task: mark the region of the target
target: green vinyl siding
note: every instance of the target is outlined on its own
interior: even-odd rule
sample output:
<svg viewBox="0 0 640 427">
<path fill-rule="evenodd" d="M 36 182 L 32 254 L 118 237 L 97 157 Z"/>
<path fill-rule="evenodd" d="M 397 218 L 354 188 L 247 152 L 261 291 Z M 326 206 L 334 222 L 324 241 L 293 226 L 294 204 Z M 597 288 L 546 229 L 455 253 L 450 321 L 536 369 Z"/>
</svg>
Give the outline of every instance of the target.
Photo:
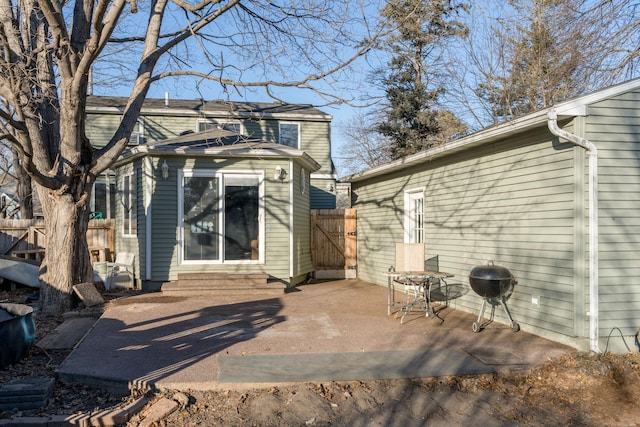
<svg viewBox="0 0 640 427">
<path fill-rule="evenodd" d="M 106 145 L 114 134 L 115 131 L 121 120 L 121 115 L 105 114 L 98 115 L 92 114 L 88 114 L 86 118 L 86 133 L 89 140 L 94 147 L 100 148 Z"/>
<path fill-rule="evenodd" d="M 264 162 L 266 184 L 265 193 L 266 216 L 265 221 L 266 267 L 269 274 L 275 278 L 287 282 L 289 281 L 290 273 L 289 269 L 290 261 L 289 241 L 290 235 L 290 184 L 287 178 L 284 182 L 274 179 L 273 172 L 277 165 L 287 170 L 288 177 L 292 177 L 288 160 Z"/>
<path fill-rule="evenodd" d="M 550 134 L 543 115 L 539 112 L 507 124 L 472 135 L 450 149 L 434 150 L 433 158 L 421 157 L 407 158 L 408 169 L 400 162 L 353 177 L 352 186 L 354 205 L 358 210 L 358 270 L 360 278 L 382 285 L 387 283 L 382 273 L 394 262 L 394 243 L 403 240 L 404 191 L 425 188 L 425 256 L 439 255 L 440 269 L 456 274 L 452 280 L 455 298 L 449 304 L 477 315 L 481 300 L 468 286 L 468 275 L 472 267 L 491 260 L 510 269 L 519 281 L 508 303 L 514 317 L 526 330 L 587 346 L 594 307 L 590 298 L 590 254 L 589 203 L 590 175 L 597 172 L 598 230 L 598 334 L 600 348 L 612 351 L 627 351 L 640 323 L 640 126 L 640 79 L 557 105 L 559 127 L 597 146 L 598 171 L 590 171 L 587 150 Z M 502 142 L 492 142 L 497 135 L 508 135 Z M 495 314 L 498 320 L 506 320 L 499 309 Z"/>
<path fill-rule="evenodd" d="M 573 267 L 575 246 L 575 205 L 574 148 L 553 143 L 547 131 L 520 135 L 512 140 L 488 144 L 461 154 L 426 162 L 406 172 L 397 172 L 382 179 L 372 179 L 368 182 L 353 182 L 352 189 L 358 214 L 359 278 L 383 285 L 387 279 L 381 274 L 395 262 L 394 244 L 403 240 L 404 191 L 421 187 L 425 188 L 425 257 L 438 255 L 441 270 L 456 274 L 450 283 L 458 285 L 461 295 L 452 301 L 450 305 L 476 314 L 483 300 L 469 289 L 468 275 L 472 267 L 492 261 L 507 268 L 518 278 L 518 284 L 508 304 L 517 322 L 571 335 L 575 332 L 575 272 Z M 538 297 L 540 304 L 533 307 L 531 297 Z M 505 321 L 504 315 L 496 310 L 496 318 Z"/>
<path fill-rule="evenodd" d="M 289 183 L 275 180 L 273 174 L 275 167 L 280 166 L 288 169 L 288 160 L 214 160 L 210 158 L 201 158 L 164 157 L 153 159 L 154 169 L 158 169 L 165 160 L 169 167 L 170 172 L 168 180 L 157 179 L 151 199 L 152 205 L 152 276 L 150 280 L 155 281 L 176 280 L 179 272 L 225 271 L 230 272 L 265 272 L 277 280 L 289 281 L 289 222 L 290 218 L 289 199 Z M 264 262 L 206 264 L 181 264 L 179 258 L 179 239 L 177 194 L 179 190 L 178 169 L 193 169 L 210 170 L 215 169 L 221 172 L 238 171 L 247 171 L 264 173 L 265 187 L 264 213 L 265 229 L 265 247 Z"/>
<path fill-rule="evenodd" d="M 294 163 L 293 166 L 291 183 L 293 192 L 292 202 L 293 212 L 293 271 L 292 280 L 297 281 L 304 280 L 307 274 L 312 272 L 313 268 L 311 256 L 311 221 L 309 195 L 310 188 L 309 171 Z"/>
<path fill-rule="evenodd" d="M 251 120 L 243 121 L 244 134 L 250 137 L 272 142 L 277 142 L 278 134 L 278 121 L 266 120 L 261 121 Z"/>
<path fill-rule="evenodd" d="M 115 247 L 116 257 L 119 252 L 126 252 L 134 254 L 134 276 L 138 281 L 142 276 L 141 274 L 143 265 L 141 258 L 142 254 L 139 237 L 140 235 L 144 236 L 145 220 L 144 209 L 142 197 L 143 177 L 143 169 L 140 161 L 136 161 L 118 169 L 116 172 L 117 185 L 116 183 L 116 205 L 115 228 Z M 137 236 L 123 236 L 123 222 L 122 183 L 123 175 L 134 173 L 135 186 L 137 190 L 136 205 L 136 218 Z"/>
<path fill-rule="evenodd" d="M 140 119 L 144 124 L 144 132 L 145 142 L 151 142 L 160 141 L 177 136 L 184 132 L 195 132 L 197 119 L 193 117 L 175 116 L 141 115 Z"/>
<path fill-rule="evenodd" d="M 311 209 L 336 209 L 336 190 L 335 192 L 336 183 L 335 179 L 324 179 L 312 178 L 310 183 L 311 193 Z"/>
<path fill-rule="evenodd" d="M 300 149 L 308 154 L 321 165 L 321 169 L 315 172 L 318 173 L 329 174 L 333 172 L 332 168 L 330 136 L 330 122 L 311 122 L 300 122 Z"/>
<path fill-rule="evenodd" d="M 640 322 L 640 227 L 640 152 L 640 92 L 636 91 L 602 101 L 590 106 L 588 110 L 586 137 L 598 147 L 599 163 L 598 168 L 599 210 L 599 334 L 606 337 L 615 328 L 619 328 L 626 337 L 636 333 Z"/>
<path fill-rule="evenodd" d="M 163 282 L 177 279 L 177 273 L 170 274 L 178 259 L 178 217 L 177 194 L 178 190 L 177 171 L 184 163 L 183 159 L 164 157 L 150 159 L 154 172 L 154 182 L 152 188 L 152 194 L 148 195 L 151 207 L 151 241 L 149 247 L 151 262 L 151 275 L 149 280 L 153 282 Z M 161 177 L 161 166 L 165 160 L 169 168 L 169 175 L 166 180 Z"/>
<path fill-rule="evenodd" d="M 306 152 L 320 164 L 321 168 L 317 173 L 332 173 L 330 134 L 330 123 L 326 121 L 308 121 L 289 118 L 287 122 L 300 124 L 300 149 Z M 146 142 L 160 141 L 165 139 L 174 137 L 184 132 L 195 131 L 197 127 L 197 120 L 205 117 L 198 115 L 179 115 L 167 109 L 167 115 L 141 113 L 139 119 L 144 125 L 144 136 Z M 88 113 L 87 118 L 87 135 L 94 145 L 100 147 L 105 145 L 111 137 L 121 120 L 120 114 L 108 113 Z M 251 137 L 277 143 L 279 139 L 279 121 L 271 119 L 246 119 L 240 118 L 243 130 L 246 135 Z M 206 118 L 228 120 L 228 118 L 212 116 Z"/>
</svg>

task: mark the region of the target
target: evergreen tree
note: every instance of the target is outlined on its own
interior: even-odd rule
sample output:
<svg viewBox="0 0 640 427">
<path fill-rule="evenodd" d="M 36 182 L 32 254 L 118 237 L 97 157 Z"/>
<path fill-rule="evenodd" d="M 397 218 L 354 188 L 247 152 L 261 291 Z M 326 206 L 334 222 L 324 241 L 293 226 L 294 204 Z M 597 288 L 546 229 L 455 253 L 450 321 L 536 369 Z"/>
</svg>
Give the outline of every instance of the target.
<svg viewBox="0 0 640 427">
<path fill-rule="evenodd" d="M 391 157 L 395 159 L 424 150 L 442 139 L 443 130 L 439 117 L 446 117 L 451 124 L 451 113 L 443 114 L 437 108 L 437 102 L 444 89 L 436 82 L 437 66 L 443 41 L 448 38 L 463 36 L 467 30 L 464 24 L 456 18 L 462 13 L 468 10 L 468 5 L 454 1 L 399 0 L 389 2 L 381 11 L 383 18 L 395 31 L 388 41 L 387 47 L 392 55 L 389 65 L 389 69 L 382 79 L 382 84 L 385 90 L 386 100 L 383 113 L 384 118 L 374 129 L 390 140 L 389 150 Z M 463 128 L 458 120 L 456 127 Z"/>
</svg>

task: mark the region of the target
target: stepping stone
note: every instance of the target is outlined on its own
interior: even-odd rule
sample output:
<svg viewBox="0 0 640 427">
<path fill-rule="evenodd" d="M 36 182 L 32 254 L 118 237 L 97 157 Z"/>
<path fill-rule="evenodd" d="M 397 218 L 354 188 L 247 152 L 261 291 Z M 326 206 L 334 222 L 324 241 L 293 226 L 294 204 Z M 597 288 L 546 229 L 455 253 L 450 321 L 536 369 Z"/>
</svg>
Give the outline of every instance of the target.
<svg viewBox="0 0 640 427">
<path fill-rule="evenodd" d="M 6 383 L 0 388 L 0 410 L 19 409 L 19 410 L 34 409 L 40 408 L 45 406 L 52 392 L 54 382 L 54 378 L 27 378 L 25 379 L 13 380 Z"/>
<path fill-rule="evenodd" d="M 92 414 L 90 418 L 91 424 L 93 426 L 109 426 L 124 425 L 134 416 L 144 409 L 144 408 L 150 400 L 150 398 L 144 395 L 130 403 L 114 408 L 106 409 L 102 411 Z"/>
<path fill-rule="evenodd" d="M 85 306 L 89 307 L 97 305 L 104 304 L 105 301 L 101 294 L 98 291 L 93 283 L 83 283 L 73 286 L 74 291 L 85 305 Z"/>
<path fill-rule="evenodd" d="M 74 348 L 76 344 L 80 341 L 93 326 L 97 320 L 92 317 L 78 317 L 74 318 L 70 318 L 66 320 L 52 331 L 35 344 L 42 349 L 54 350 L 69 349 Z"/>
<path fill-rule="evenodd" d="M 137 427 L 150 427 L 156 424 L 178 408 L 178 403 L 174 400 L 163 397 L 152 403 L 141 415 L 143 419 Z"/>
</svg>

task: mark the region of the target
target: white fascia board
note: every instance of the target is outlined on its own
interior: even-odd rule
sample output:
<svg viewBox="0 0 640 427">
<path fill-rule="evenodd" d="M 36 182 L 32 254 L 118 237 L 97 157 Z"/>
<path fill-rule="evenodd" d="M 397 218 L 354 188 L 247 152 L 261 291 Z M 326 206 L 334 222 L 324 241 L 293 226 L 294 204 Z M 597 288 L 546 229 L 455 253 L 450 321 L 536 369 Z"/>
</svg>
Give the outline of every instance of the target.
<svg viewBox="0 0 640 427">
<path fill-rule="evenodd" d="M 148 115 L 157 116 L 192 116 L 198 118 L 217 118 L 221 117 L 230 118 L 247 118 L 270 119 L 295 122 L 298 121 L 307 121 L 328 122 L 332 121 L 333 117 L 327 114 L 302 114 L 280 113 L 236 112 L 221 110 L 197 111 L 190 109 L 179 109 L 171 108 L 142 108 L 139 115 L 142 116 Z M 108 107 L 86 106 L 86 112 L 93 113 L 98 113 L 123 114 L 124 108 Z"/>
<path fill-rule="evenodd" d="M 588 108 L 586 104 L 578 105 L 574 105 L 568 104 L 570 105 L 560 105 L 556 108 L 556 112 L 559 117 L 583 117 L 587 115 Z"/>
<path fill-rule="evenodd" d="M 568 118 L 587 115 L 589 105 L 635 90 L 640 88 L 640 79 L 636 79 L 563 102 L 502 124 L 487 128 L 470 135 L 434 148 L 351 175 L 340 179 L 341 182 L 357 182 L 378 176 L 389 172 L 403 169 L 437 157 L 495 141 L 526 130 L 540 126 L 546 126 L 548 110 L 555 109 L 558 115 L 563 118 Z"/>
<path fill-rule="evenodd" d="M 640 88 L 640 77 L 623 83 L 617 84 L 601 90 L 575 98 L 575 99 L 559 103 L 552 108 L 556 109 L 559 115 L 562 115 L 562 113 L 565 109 L 569 110 L 578 106 L 587 106 L 601 101 L 610 98 L 635 90 Z"/>
<path fill-rule="evenodd" d="M 316 161 L 307 154 L 303 152 L 296 153 L 286 152 L 277 152 L 267 149 L 243 149 L 231 151 L 216 148 L 196 149 L 180 148 L 173 150 L 156 150 L 151 147 L 144 145 L 140 145 L 131 148 L 113 164 L 114 168 L 138 158 L 149 155 L 156 156 L 169 156 L 176 155 L 186 157 L 206 157 L 229 158 L 248 158 L 271 159 L 296 159 L 309 171 L 319 170 L 322 167 Z"/>
<path fill-rule="evenodd" d="M 540 125 L 546 122 L 546 110 L 543 110 L 503 124 L 491 127 L 462 138 L 450 142 L 443 145 L 434 147 L 416 154 L 387 163 L 349 176 L 340 179 L 341 182 L 357 182 L 391 172 L 407 168 L 444 155 L 450 154 L 504 138 L 509 136 Z"/>
<path fill-rule="evenodd" d="M 87 106 L 86 105 L 85 112 L 90 113 L 101 113 L 122 114 L 124 110 L 124 109 L 119 108 L 115 107 L 93 106 Z"/>
<path fill-rule="evenodd" d="M 485 129 L 473 134 L 401 159 L 339 179 L 343 182 L 356 182 L 384 174 L 388 172 L 403 169 L 444 155 L 453 153 L 508 137 L 526 130 L 546 125 L 548 108 L 496 126 Z M 585 116 L 587 111 L 586 105 L 577 105 L 568 104 L 557 106 L 558 114 L 565 117 Z"/>
<path fill-rule="evenodd" d="M 147 109 L 143 108 L 140 113 L 142 115 L 161 115 L 168 116 L 172 115 L 191 116 L 202 118 L 214 118 L 218 117 L 272 119 L 291 121 L 331 121 L 333 116 L 325 114 L 301 114 L 279 113 L 242 112 L 219 110 L 212 110 L 196 111 L 185 109 Z"/>
<path fill-rule="evenodd" d="M 324 179 L 337 180 L 337 174 L 333 173 L 311 173 L 310 176 L 311 179 Z"/>
</svg>

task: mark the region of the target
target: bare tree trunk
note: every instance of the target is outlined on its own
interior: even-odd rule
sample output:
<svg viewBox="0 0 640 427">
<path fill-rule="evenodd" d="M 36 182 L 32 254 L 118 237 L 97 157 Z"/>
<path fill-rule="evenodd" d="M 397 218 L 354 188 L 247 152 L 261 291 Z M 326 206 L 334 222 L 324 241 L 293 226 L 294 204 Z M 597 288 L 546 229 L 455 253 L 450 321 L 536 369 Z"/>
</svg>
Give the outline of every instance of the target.
<svg viewBox="0 0 640 427">
<path fill-rule="evenodd" d="M 73 285 L 92 280 L 92 269 L 86 236 L 89 221 L 88 202 L 76 202 L 72 196 L 68 194 L 59 195 L 47 189 L 39 188 L 39 194 L 43 205 L 46 239 L 46 253 L 40 269 L 40 278 L 41 284 L 39 304 L 42 312 L 46 314 L 60 314 L 72 308 L 73 304 Z M 81 200 L 90 200 L 87 196 Z"/>
<path fill-rule="evenodd" d="M 19 156 L 15 149 L 12 149 L 14 169 L 17 181 L 16 195 L 20 203 L 20 214 L 22 219 L 33 219 L 33 190 L 31 178 L 24 169 L 21 164 Z"/>
</svg>

